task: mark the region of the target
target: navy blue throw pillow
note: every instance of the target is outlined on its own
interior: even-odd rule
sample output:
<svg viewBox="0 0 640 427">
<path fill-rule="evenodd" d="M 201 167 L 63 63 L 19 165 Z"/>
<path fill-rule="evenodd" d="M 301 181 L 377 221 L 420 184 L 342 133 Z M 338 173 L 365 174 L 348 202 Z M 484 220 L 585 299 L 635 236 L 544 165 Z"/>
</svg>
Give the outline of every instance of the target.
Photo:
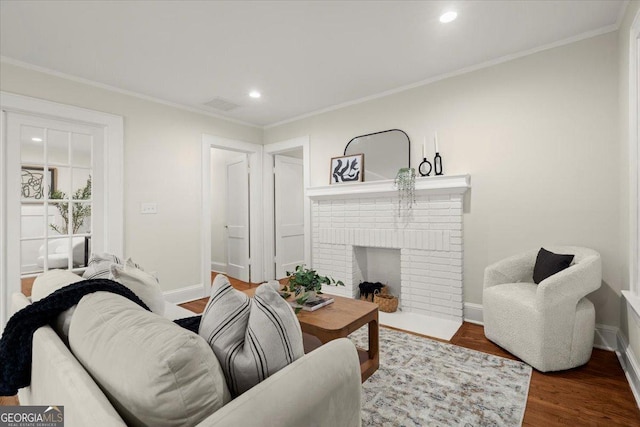
<svg viewBox="0 0 640 427">
<path fill-rule="evenodd" d="M 575 255 L 563 254 L 556 254 L 541 248 L 537 255 L 536 262 L 534 267 L 533 278 L 534 282 L 537 284 L 549 277 L 569 267 Z"/>
</svg>

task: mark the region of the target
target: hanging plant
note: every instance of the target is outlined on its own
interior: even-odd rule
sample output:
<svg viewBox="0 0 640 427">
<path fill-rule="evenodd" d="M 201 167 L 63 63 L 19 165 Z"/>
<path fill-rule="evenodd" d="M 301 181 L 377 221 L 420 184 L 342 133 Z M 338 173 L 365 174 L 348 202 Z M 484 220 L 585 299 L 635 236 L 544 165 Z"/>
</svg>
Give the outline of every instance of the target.
<svg viewBox="0 0 640 427">
<path fill-rule="evenodd" d="M 394 186 L 398 189 L 399 199 L 399 216 L 403 206 L 410 210 L 415 200 L 415 182 L 416 174 L 414 168 L 400 168 L 396 176 L 394 182 Z"/>
</svg>

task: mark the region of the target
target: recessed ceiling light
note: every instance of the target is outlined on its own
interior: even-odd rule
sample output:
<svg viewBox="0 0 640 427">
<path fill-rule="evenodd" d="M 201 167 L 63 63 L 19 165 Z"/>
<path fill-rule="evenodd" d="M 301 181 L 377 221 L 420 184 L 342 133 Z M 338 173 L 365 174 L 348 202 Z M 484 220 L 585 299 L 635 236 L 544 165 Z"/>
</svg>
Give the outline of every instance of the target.
<svg viewBox="0 0 640 427">
<path fill-rule="evenodd" d="M 457 18 L 457 12 L 453 11 L 449 11 L 441 15 L 439 19 L 441 23 L 447 23 L 451 22 Z"/>
<path fill-rule="evenodd" d="M 42 142 L 43 140 L 43 139 L 38 137 L 35 137 L 31 138 L 32 141 L 37 142 Z"/>
<path fill-rule="evenodd" d="M 249 96 L 253 98 L 259 98 L 261 97 L 261 93 L 258 91 L 254 90 L 249 93 Z"/>
</svg>

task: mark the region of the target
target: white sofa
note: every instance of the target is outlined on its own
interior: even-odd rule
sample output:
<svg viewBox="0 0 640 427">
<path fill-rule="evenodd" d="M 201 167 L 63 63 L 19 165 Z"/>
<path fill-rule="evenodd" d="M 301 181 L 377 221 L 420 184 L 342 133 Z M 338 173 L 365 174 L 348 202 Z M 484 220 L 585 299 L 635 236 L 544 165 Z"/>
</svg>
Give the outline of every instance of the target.
<svg viewBox="0 0 640 427">
<path fill-rule="evenodd" d="M 354 346 L 348 339 L 339 339 L 324 345 L 294 362 L 243 394 L 223 406 L 195 425 L 201 426 L 346 426 L 360 426 L 361 388 L 359 360 Z M 19 390 L 19 402 L 24 405 L 64 405 L 66 426 L 123 426 L 127 424 L 107 395 L 106 388 L 97 383 L 51 326 L 40 327 L 34 334 L 31 382 L 30 386 Z M 171 319 L 192 316 L 192 312 L 167 302 L 164 317 Z M 12 309 L 14 313 L 32 302 L 20 292 L 12 295 Z M 154 339 L 153 332 L 138 331 L 142 339 Z M 207 341 L 194 334 L 190 339 L 201 345 L 197 340 Z M 119 366 L 112 366 L 113 371 L 118 370 Z"/>
<path fill-rule="evenodd" d="M 587 363 L 591 357 L 595 327 L 595 308 L 585 296 L 601 287 L 601 257 L 595 250 L 570 246 L 554 246 L 545 248 L 557 254 L 571 254 L 575 256 L 572 264 L 567 268 L 535 284 L 532 278 L 538 250 L 533 250 L 510 257 L 485 268 L 483 297 L 484 329 L 487 338 L 542 372 L 570 369 Z"/>
</svg>

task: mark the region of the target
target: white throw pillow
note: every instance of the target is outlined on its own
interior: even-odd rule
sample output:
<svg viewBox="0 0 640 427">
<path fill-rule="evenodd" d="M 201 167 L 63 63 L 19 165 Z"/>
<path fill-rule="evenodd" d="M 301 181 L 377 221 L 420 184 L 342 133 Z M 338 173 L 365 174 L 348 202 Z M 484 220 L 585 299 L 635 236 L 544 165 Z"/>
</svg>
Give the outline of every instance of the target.
<svg viewBox="0 0 640 427">
<path fill-rule="evenodd" d="M 79 303 L 72 321 L 69 338 L 72 352 L 99 385 L 127 424 L 131 426 L 175 427 L 196 425 L 231 400 L 219 362 L 205 341 L 197 335 L 162 317 L 152 314 L 126 298 L 111 293 L 97 292 L 83 297 Z"/>
<path fill-rule="evenodd" d="M 129 258 L 124 265 L 115 264 L 111 264 L 109 278 L 125 286 L 131 290 L 156 314 L 163 315 L 165 310 L 165 300 L 156 277 L 139 269 L 135 263 Z"/>
<path fill-rule="evenodd" d="M 246 294 L 234 289 L 224 275 L 219 274 L 215 279 L 212 286 L 211 295 L 202 317 L 198 333 L 208 342 L 220 362 L 232 395 L 236 396 L 241 394 L 294 361 L 304 355 L 302 333 L 299 322 L 291 306 L 268 284 L 262 285 L 256 289 L 254 298 L 249 298 Z"/>
</svg>

